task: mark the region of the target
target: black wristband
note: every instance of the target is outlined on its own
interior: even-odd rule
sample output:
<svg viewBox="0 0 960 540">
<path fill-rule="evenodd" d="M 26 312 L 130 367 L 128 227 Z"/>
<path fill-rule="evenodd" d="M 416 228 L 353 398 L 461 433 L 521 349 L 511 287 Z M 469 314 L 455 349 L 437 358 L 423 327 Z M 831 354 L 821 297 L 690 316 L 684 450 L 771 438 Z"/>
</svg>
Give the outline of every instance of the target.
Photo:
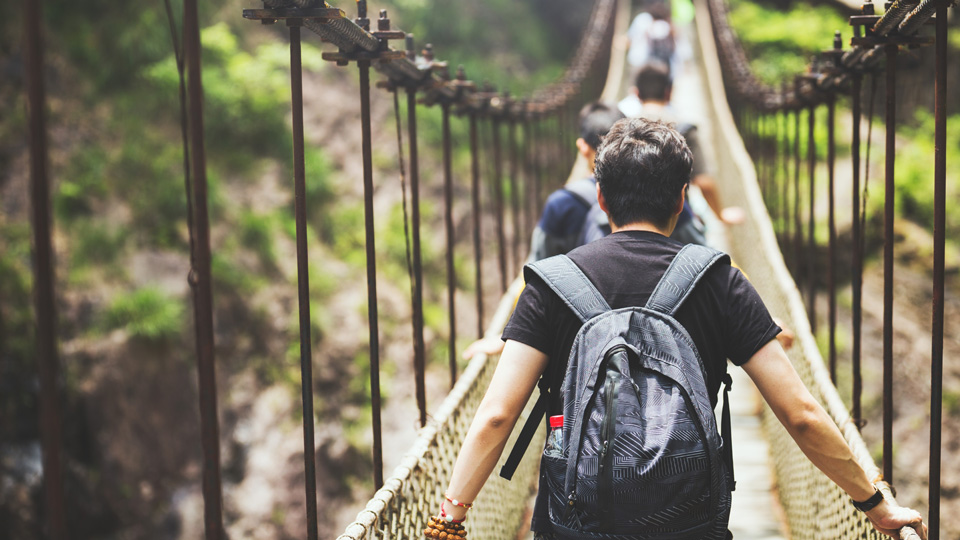
<svg viewBox="0 0 960 540">
<path fill-rule="evenodd" d="M 854 507 L 858 510 L 865 512 L 870 511 L 882 502 L 884 498 L 883 493 L 877 488 L 873 496 L 864 501 L 860 502 L 852 500 Z"/>
</svg>

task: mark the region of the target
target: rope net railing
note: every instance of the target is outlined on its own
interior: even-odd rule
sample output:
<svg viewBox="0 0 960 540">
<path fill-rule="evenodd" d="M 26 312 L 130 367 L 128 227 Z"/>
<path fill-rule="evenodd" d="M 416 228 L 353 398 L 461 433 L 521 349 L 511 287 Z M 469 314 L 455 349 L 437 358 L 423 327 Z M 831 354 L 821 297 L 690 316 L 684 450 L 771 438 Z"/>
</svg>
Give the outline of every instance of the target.
<svg viewBox="0 0 960 540">
<path fill-rule="evenodd" d="M 930 538 L 939 538 L 941 393 L 943 346 L 944 243 L 947 9 L 951 1 L 893 2 L 882 16 L 875 16 L 873 3 L 864 4 L 861 14 L 849 18 L 854 33 L 846 50 L 839 30 L 833 38 L 833 47 L 814 58 L 807 72 L 778 87 L 763 84 L 750 68 L 749 60 L 728 21 L 725 0 L 700 0 L 697 5 L 697 24 L 712 101 L 713 144 L 719 169 L 727 181 L 718 183 L 723 200 L 741 202 L 748 210 L 748 222 L 731 233 L 731 253 L 751 278 L 769 308 L 798 333 L 800 345 L 789 353 L 800 375 L 832 415 L 867 473 L 881 480 L 887 497 L 893 480 L 893 379 L 892 374 L 893 248 L 895 157 L 897 49 L 936 43 L 936 140 L 935 203 L 930 414 L 929 515 Z M 861 435 L 862 417 L 861 332 L 865 212 L 861 184 L 861 84 L 865 77 L 877 78 L 882 70 L 887 81 L 884 219 L 883 430 L 882 468 L 878 468 Z M 778 493 L 793 538 L 883 538 L 850 504 L 846 495 L 812 466 L 768 409 L 763 418 L 776 472 Z M 837 391 L 837 280 L 839 264 L 835 175 L 836 152 L 835 129 L 837 100 L 848 94 L 852 103 L 852 246 L 852 403 L 846 405 Z M 827 246 L 818 246 L 818 204 L 816 187 L 819 161 L 814 137 L 816 108 L 827 107 L 826 172 Z M 817 346 L 817 300 L 827 288 L 826 363 Z M 922 28 L 936 13 L 936 38 L 925 35 Z M 807 138 L 807 155 L 801 155 L 800 137 Z M 912 528 L 901 531 L 902 538 L 916 538 Z"/>
</svg>

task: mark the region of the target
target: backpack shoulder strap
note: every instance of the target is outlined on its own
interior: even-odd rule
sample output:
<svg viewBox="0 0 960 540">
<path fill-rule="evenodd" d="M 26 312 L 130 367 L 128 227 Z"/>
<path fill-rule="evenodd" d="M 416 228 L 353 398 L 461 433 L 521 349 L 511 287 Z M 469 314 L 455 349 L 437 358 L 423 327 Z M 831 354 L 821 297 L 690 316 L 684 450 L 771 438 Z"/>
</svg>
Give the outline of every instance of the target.
<svg viewBox="0 0 960 540">
<path fill-rule="evenodd" d="M 692 291 L 694 287 L 712 266 L 722 260 L 729 265 L 729 257 L 724 253 L 705 246 L 689 244 L 682 248 L 673 260 L 654 290 L 645 307 L 661 313 L 673 316 Z"/>
<path fill-rule="evenodd" d="M 611 309 L 600 293 L 574 262 L 565 255 L 558 255 L 525 265 L 525 272 L 529 271 L 537 275 L 571 308 L 581 321 L 585 322 Z"/>
<path fill-rule="evenodd" d="M 574 312 L 584 322 L 611 309 L 594 286 L 575 263 L 565 255 L 558 255 L 525 265 L 524 271 L 537 274 Z M 546 412 L 549 387 L 547 378 L 544 374 L 538 383 L 540 394 L 500 472 L 500 476 L 508 480 L 512 477 Z"/>
<path fill-rule="evenodd" d="M 577 180 L 566 185 L 563 189 L 571 194 L 588 208 L 593 206 L 597 202 L 596 188 L 596 184 L 590 177 Z"/>
</svg>

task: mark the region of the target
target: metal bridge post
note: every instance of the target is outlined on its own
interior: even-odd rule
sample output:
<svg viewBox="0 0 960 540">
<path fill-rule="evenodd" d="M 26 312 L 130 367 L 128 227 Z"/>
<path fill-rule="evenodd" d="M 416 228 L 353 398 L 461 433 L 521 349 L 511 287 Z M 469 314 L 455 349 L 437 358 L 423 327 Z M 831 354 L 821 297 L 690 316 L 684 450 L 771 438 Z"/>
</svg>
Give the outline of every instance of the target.
<svg viewBox="0 0 960 540">
<path fill-rule="evenodd" d="M 39 423 L 42 452 L 45 531 L 51 539 L 62 540 L 68 538 L 63 494 L 62 431 L 59 392 L 60 375 L 59 370 L 56 302 L 54 288 L 53 250 L 51 236 L 50 195 L 48 174 L 43 45 L 41 22 L 42 1 L 24 1 L 24 36 L 25 76 L 29 120 L 31 217 L 34 247 L 34 306 L 36 321 L 36 350 L 40 388 L 39 405 L 40 413 Z"/>
<path fill-rule="evenodd" d="M 817 325 L 816 312 L 816 270 L 817 248 L 815 234 L 815 193 L 816 159 L 815 127 L 816 105 L 811 104 L 808 109 L 808 149 L 809 198 L 808 236 L 809 240 L 807 257 L 807 273 L 806 277 L 808 288 L 808 315 L 811 332 L 815 334 Z"/>
<path fill-rule="evenodd" d="M 782 168 L 781 172 L 782 176 L 781 186 L 780 217 L 780 236 L 783 240 L 784 247 L 788 246 L 789 240 L 790 218 L 789 206 L 790 198 L 789 190 L 790 180 L 790 140 L 789 125 L 790 113 L 789 109 L 784 108 L 782 111 L 782 145 L 779 150 Z M 784 90 L 783 95 L 787 94 Z"/>
<path fill-rule="evenodd" d="M 828 186 L 828 268 L 827 276 L 828 286 L 828 315 L 829 327 L 828 331 L 829 367 L 831 381 L 836 385 L 836 332 L 837 316 L 835 272 L 836 251 L 835 202 L 835 120 L 836 98 L 832 94 L 828 99 L 827 104 L 828 117 L 827 121 L 828 133 L 827 152 Z"/>
<path fill-rule="evenodd" d="M 371 397 L 373 432 L 373 449 L 375 490 L 383 486 L 383 467 L 382 444 L 380 375 L 377 285 L 373 197 L 372 158 L 372 135 L 370 107 L 370 84 L 369 80 L 370 60 L 358 60 L 361 107 L 362 139 L 362 153 L 364 180 L 365 235 L 367 280 Z"/>
<path fill-rule="evenodd" d="M 852 268 L 852 375 L 853 381 L 852 402 L 852 415 L 855 423 L 859 428 L 862 419 L 861 402 L 862 387 L 861 366 L 862 281 L 863 273 L 863 264 L 862 231 L 860 227 L 860 162 L 862 103 L 862 74 L 854 73 L 852 77 L 852 104 L 853 126 L 851 155 L 852 159 L 852 235 L 853 239 Z"/>
<path fill-rule="evenodd" d="M 290 60 L 293 137 L 293 161 L 295 192 L 295 216 L 298 284 L 301 387 L 306 503 L 308 538 L 314 540 L 318 538 L 318 526 L 316 492 L 314 418 L 312 363 L 312 347 L 310 309 L 309 268 L 307 237 L 303 105 L 301 47 L 301 19 L 288 19 L 290 38 Z"/>
<path fill-rule="evenodd" d="M 523 144 L 524 178 L 524 223 L 525 243 L 528 253 L 530 248 L 531 235 L 536 223 L 535 220 L 537 218 L 539 209 L 535 207 L 533 168 L 531 159 L 533 146 L 529 115 L 525 104 L 523 112 L 522 130 Z"/>
<path fill-rule="evenodd" d="M 798 102 L 794 112 L 794 139 L 793 144 L 794 164 L 794 188 L 793 192 L 794 244 L 793 248 L 794 255 L 793 268 L 794 276 L 799 285 L 802 275 L 801 268 L 803 252 L 803 242 L 801 208 L 800 209 L 801 193 L 800 187 L 802 158 L 800 145 L 801 135 L 801 115 L 803 108 L 799 103 L 799 83 L 795 80 L 794 93 Z"/>
<path fill-rule="evenodd" d="M 499 116 L 494 116 L 491 121 L 492 133 L 494 168 L 494 189 L 496 220 L 496 227 L 498 247 L 498 258 L 501 281 L 501 292 L 506 292 L 509 284 L 508 279 L 504 225 L 503 171 L 500 132 L 500 120 Z"/>
<path fill-rule="evenodd" d="M 450 104 L 446 101 L 441 103 L 442 115 L 443 157 L 444 179 L 445 217 L 448 303 L 449 338 L 448 360 L 450 371 L 450 387 L 453 388 L 457 378 L 456 345 L 456 327 L 455 304 L 456 280 L 454 261 L 455 240 L 452 208 L 453 204 L 452 185 L 452 158 L 450 124 Z"/>
<path fill-rule="evenodd" d="M 205 533 L 207 540 L 219 540 L 224 537 L 222 518 L 222 500 L 220 466 L 219 430 L 215 370 L 210 241 L 207 208 L 207 181 L 206 177 L 203 118 L 203 95 L 201 75 L 201 47 L 197 4 L 196 0 L 184 0 L 183 31 L 184 51 L 188 76 L 188 90 L 190 118 L 192 168 L 196 257 L 196 264 L 191 273 L 195 283 L 194 293 L 197 333 L 200 339 L 197 344 L 197 359 L 200 415 L 203 453 L 203 481 Z"/>
<path fill-rule="evenodd" d="M 513 272 L 518 271 L 522 263 L 520 251 L 520 240 L 521 236 L 519 186 L 518 172 L 519 168 L 518 159 L 518 153 L 516 133 L 516 122 L 511 115 L 508 119 L 508 126 L 509 166 L 511 197 L 512 229 L 512 250 Z"/>
<path fill-rule="evenodd" d="M 539 216 L 540 211 L 543 207 L 543 174 L 544 170 L 543 165 L 543 159 L 545 143 L 543 135 L 543 123 L 542 116 L 538 113 L 534 119 L 533 128 L 533 137 L 532 141 L 534 170 L 534 200 L 535 216 Z"/>
<path fill-rule="evenodd" d="M 936 10 L 935 135 L 935 180 L 934 257 L 934 271 L 932 321 L 931 392 L 931 418 L 929 472 L 929 539 L 939 540 L 941 468 L 942 392 L 944 316 L 945 227 L 946 175 L 946 142 L 947 30 L 947 1 L 940 1 Z"/>
<path fill-rule="evenodd" d="M 412 238 L 412 261 L 414 276 L 414 286 L 412 302 L 414 341 L 414 363 L 416 374 L 416 393 L 421 427 L 426 426 L 425 363 L 425 353 L 423 307 L 423 278 L 420 227 L 420 215 L 419 170 L 416 104 L 416 88 L 412 86 L 406 87 L 407 101 L 411 202 Z M 412 53 L 412 36 L 409 36 L 409 49 Z"/>
<path fill-rule="evenodd" d="M 482 221 L 480 193 L 480 176 L 477 119 L 476 113 L 469 113 L 469 130 L 471 161 L 471 190 L 473 221 L 473 238 L 476 288 L 477 330 L 478 340 L 484 336 L 484 319 L 482 265 L 482 246 L 481 237 Z"/>
<path fill-rule="evenodd" d="M 893 296 L 894 262 L 893 258 L 894 224 L 895 168 L 896 108 L 896 66 L 898 45 L 889 44 L 885 46 L 886 58 L 886 128 L 884 223 L 883 294 L 884 309 L 883 316 L 883 477 L 889 483 L 893 484 L 893 446 L 892 433 L 893 411 Z"/>
</svg>

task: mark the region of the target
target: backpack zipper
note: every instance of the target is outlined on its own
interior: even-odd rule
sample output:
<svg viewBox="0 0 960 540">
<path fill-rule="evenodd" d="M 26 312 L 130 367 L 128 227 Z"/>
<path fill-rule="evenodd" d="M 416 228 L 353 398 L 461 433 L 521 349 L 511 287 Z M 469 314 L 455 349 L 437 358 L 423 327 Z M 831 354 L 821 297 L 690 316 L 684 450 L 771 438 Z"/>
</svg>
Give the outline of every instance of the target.
<svg viewBox="0 0 960 540">
<path fill-rule="evenodd" d="M 608 532 L 614 529 L 613 503 L 613 455 L 611 448 L 615 434 L 616 422 L 617 396 L 621 377 L 618 371 L 608 368 L 605 385 L 605 409 L 601 433 L 602 445 L 599 457 L 598 484 L 598 497 L 601 510 L 601 530 Z"/>
</svg>

